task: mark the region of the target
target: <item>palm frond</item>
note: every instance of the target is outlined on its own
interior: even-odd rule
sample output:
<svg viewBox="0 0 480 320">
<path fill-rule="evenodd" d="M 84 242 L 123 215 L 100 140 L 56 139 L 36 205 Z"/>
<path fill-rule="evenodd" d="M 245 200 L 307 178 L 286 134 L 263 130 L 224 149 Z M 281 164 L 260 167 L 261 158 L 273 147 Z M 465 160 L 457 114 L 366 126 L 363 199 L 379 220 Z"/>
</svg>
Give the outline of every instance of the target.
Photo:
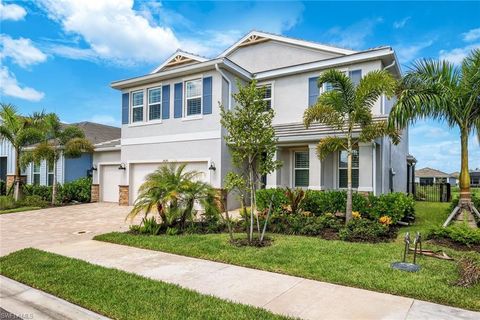
<svg viewBox="0 0 480 320">
<path fill-rule="evenodd" d="M 362 142 L 370 142 L 380 137 L 388 136 L 394 145 L 398 144 L 401 140 L 401 131 L 396 128 L 389 126 L 387 121 L 380 121 L 378 122 L 373 122 L 368 125 L 363 127 L 358 139 Z"/>
<path fill-rule="evenodd" d="M 67 126 L 60 132 L 59 133 L 57 138 L 59 139 L 60 143 L 60 144 L 64 145 L 69 141 L 76 138 L 85 138 L 85 134 L 84 133 L 79 127 L 72 125 L 68 126 Z"/>
<path fill-rule="evenodd" d="M 51 163 L 57 160 L 56 157 L 56 151 L 55 146 L 51 145 L 48 141 L 44 141 L 35 146 L 35 147 L 32 153 L 33 153 L 34 160 L 35 162 L 39 162 L 43 159 L 47 160 L 47 162 Z"/>
<path fill-rule="evenodd" d="M 397 82 L 393 76 L 388 72 L 384 70 L 376 70 L 368 73 L 361 79 L 356 89 L 355 102 L 357 108 L 361 106 L 370 110 L 372 109 L 374 105 L 382 95 L 386 95 L 389 98 L 393 97 L 397 86 Z"/>
<path fill-rule="evenodd" d="M 326 137 L 321 139 L 317 145 L 317 155 L 320 159 L 324 159 L 330 154 L 346 148 L 346 140 L 343 138 L 338 137 L 334 136 L 329 136 L 331 137 Z"/>
<path fill-rule="evenodd" d="M 87 139 L 83 138 L 73 138 L 69 140 L 68 140 L 64 146 L 64 152 L 65 156 L 73 158 L 78 157 L 79 157 L 84 153 L 92 153 L 94 150 L 94 146 Z"/>
<path fill-rule="evenodd" d="M 306 128 L 308 128 L 311 124 L 315 122 L 330 126 L 338 130 L 342 129 L 345 123 L 344 118 L 342 114 L 336 110 L 334 106 L 327 104 L 323 104 L 323 100 L 328 100 L 328 97 L 338 96 L 338 94 L 332 91 L 324 94 L 320 97 L 318 101 L 315 105 L 310 107 L 304 112 L 303 121 Z M 323 98 L 326 94 L 327 98 Z"/>
<path fill-rule="evenodd" d="M 353 105 L 355 97 L 355 87 L 350 78 L 344 73 L 338 70 L 334 69 L 329 69 L 320 75 L 318 82 L 319 88 L 325 83 L 329 83 L 333 87 L 333 91 L 336 91 L 340 93 L 344 101 L 342 112 L 349 112 Z"/>
</svg>

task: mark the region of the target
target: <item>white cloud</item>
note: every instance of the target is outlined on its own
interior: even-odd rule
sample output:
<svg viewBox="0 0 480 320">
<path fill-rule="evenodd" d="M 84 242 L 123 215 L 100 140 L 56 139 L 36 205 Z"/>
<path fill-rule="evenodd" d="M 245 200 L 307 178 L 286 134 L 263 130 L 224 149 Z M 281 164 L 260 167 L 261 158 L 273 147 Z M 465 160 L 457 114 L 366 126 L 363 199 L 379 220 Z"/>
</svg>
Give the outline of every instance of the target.
<svg viewBox="0 0 480 320">
<path fill-rule="evenodd" d="M 24 68 L 38 63 L 44 62 L 48 58 L 45 54 L 33 45 L 32 40 L 23 38 L 13 39 L 6 35 L 0 35 L 0 42 L 1 46 L 0 57 L 2 59 L 9 57 L 16 64 Z"/>
<path fill-rule="evenodd" d="M 16 78 L 15 75 L 10 72 L 6 67 L 2 66 L 0 69 L 0 84 L 1 82 L 0 90 L 4 95 L 18 98 L 31 101 L 39 101 L 44 97 L 44 93 L 29 87 L 21 87 Z"/>
<path fill-rule="evenodd" d="M 424 49 L 432 45 L 434 42 L 433 40 L 430 40 L 419 43 L 410 45 L 404 45 L 400 44 L 394 47 L 401 62 L 401 63 L 405 63 L 410 61 L 418 57 L 419 53 Z"/>
<path fill-rule="evenodd" d="M 181 45 L 171 28 L 155 25 L 137 11 L 133 10 L 133 0 L 110 0 L 94 1 L 74 0 L 70 1 L 40 0 L 41 4 L 51 18 L 61 23 L 65 32 L 81 36 L 88 44 L 93 52 L 100 58 L 120 63 L 151 62 L 156 62 L 169 55 Z"/>
<path fill-rule="evenodd" d="M 394 22 L 393 25 L 394 28 L 397 29 L 403 28 L 406 24 L 411 18 L 409 15 L 408 17 L 406 17 L 400 20 Z"/>
<path fill-rule="evenodd" d="M 365 44 L 365 39 L 373 33 L 373 29 L 379 24 L 383 22 L 383 18 L 377 18 L 373 19 L 365 19 L 361 21 L 344 28 L 339 27 L 335 27 L 327 31 L 327 35 L 330 39 L 330 43 L 343 47 L 355 49 L 362 49 Z"/>
<path fill-rule="evenodd" d="M 88 121 L 97 123 L 106 124 L 104 125 L 119 126 L 120 124 L 120 120 L 114 118 L 113 116 L 109 115 L 102 115 L 98 114 L 100 115 L 95 115 L 91 117 Z"/>
<path fill-rule="evenodd" d="M 95 61 L 97 58 L 96 53 L 91 49 L 86 49 L 68 46 L 66 45 L 57 44 L 51 45 L 46 47 L 45 50 L 49 53 L 54 55 L 63 57 L 76 60 L 84 60 Z"/>
<path fill-rule="evenodd" d="M 463 40 L 467 42 L 469 42 L 474 41 L 480 39 L 480 28 L 475 28 L 477 29 L 472 29 L 467 32 L 462 34 L 463 36 Z"/>
<path fill-rule="evenodd" d="M 461 64 L 463 60 L 473 49 L 480 48 L 480 43 L 476 43 L 474 44 L 468 45 L 462 48 L 455 48 L 451 50 L 441 50 L 439 54 L 440 59 L 443 60 L 447 60 L 455 64 Z"/>
<path fill-rule="evenodd" d="M 16 21 L 24 19 L 27 13 L 26 10 L 22 7 L 18 5 L 14 4 L 4 4 L 0 1 L 0 20 L 11 20 Z"/>
</svg>

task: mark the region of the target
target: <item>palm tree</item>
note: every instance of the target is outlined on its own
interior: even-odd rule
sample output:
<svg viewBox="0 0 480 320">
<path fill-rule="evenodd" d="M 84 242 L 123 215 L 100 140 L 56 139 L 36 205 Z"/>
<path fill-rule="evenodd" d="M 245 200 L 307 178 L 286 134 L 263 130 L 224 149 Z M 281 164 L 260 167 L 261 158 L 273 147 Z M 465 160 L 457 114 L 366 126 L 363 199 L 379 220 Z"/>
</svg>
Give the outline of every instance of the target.
<svg viewBox="0 0 480 320">
<path fill-rule="evenodd" d="M 179 222 L 181 228 L 183 228 L 185 223 L 188 218 L 192 218 L 194 211 L 194 205 L 196 201 L 200 202 L 207 213 L 211 213 L 216 209 L 215 200 L 215 190 L 208 184 L 197 180 L 202 172 L 194 171 L 185 171 L 186 164 L 177 166 L 173 165 L 162 165 L 154 172 L 148 175 L 145 182 L 139 187 L 139 195 L 134 204 L 133 208 L 127 217 L 132 219 L 140 213 L 144 213 L 145 217 L 149 214 L 156 211 L 159 215 L 165 228 L 173 225 L 175 221 Z"/>
<path fill-rule="evenodd" d="M 23 116 L 19 114 L 17 108 L 10 104 L 1 104 L 0 115 L 0 140 L 4 139 L 10 142 L 14 150 L 15 156 L 14 200 L 18 201 L 21 197 L 21 169 L 20 160 L 25 148 L 26 147 L 41 140 L 42 136 L 42 133 L 38 126 L 40 120 L 43 116 L 43 114 L 36 113 L 31 116 Z"/>
<path fill-rule="evenodd" d="M 56 114 L 51 113 L 44 115 L 40 125 L 43 132 L 42 141 L 36 145 L 32 151 L 25 153 L 21 160 L 22 165 L 24 166 L 32 162 L 38 163 L 42 160 L 46 160 L 48 164 L 53 166 L 52 198 L 51 201 L 52 205 L 55 205 L 57 190 L 57 169 L 56 165 L 62 154 L 67 158 L 77 158 L 86 152 L 93 152 L 94 148 L 90 141 L 86 139 L 83 131 L 78 127 L 74 125 L 63 125 Z"/>
<path fill-rule="evenodd" d="M 315 122 L 329 126 L 339 134 L 320 139 L 317 148 L 317 153 L 320 159 L 324 159 L 328 154 L 342 150 L 347 150 L 347 198 L 345 218 L 347 223 L 352 217 L 352 157 L 354 148 L 361 142 L 370 142 L 378 137 L 389 136 L 396 145 L 400 140 L 400 133 L 388 127 L 387 121 L 377 121 L 373 119 L 372 110 L 374 105 L 382 95 L 393 97 L 396 86 L 396 80 L 386 71 L 382 70 L 370 72 L 361 79 L 357 86 L 347 75 L 337 70 L 332 69 L 325 72 L 318 78 L 318 86 L 322 87 L 323 83 L 329 83 L 333 89 L 320 95 L 315 105 L 308 108 L 304 114 L 304 123 L 307 128 Z"/>
<path fill-rule="evenodd" d="M 461 152 L 460 190 L 460 200 L 459 205 L 471 211 L 475 210 L 472 206 L 470 188 L 470 178 L 468 164 L 468 139 L 470 134 L 476 132 L 480 142 L 480 49 L 474 49 L 463 61 L 460 67 L 445 60 L 441 61 L 429 59 L 425 59 L 414 62 L 411 68 L 403 78 L 400 88 L 399 99 L 390 114 L 390 124 L 402 128 L 419 118 L 431 117 L 446 122 L 449 127 L 458 127 L 460 130 Z"/>
</svg>

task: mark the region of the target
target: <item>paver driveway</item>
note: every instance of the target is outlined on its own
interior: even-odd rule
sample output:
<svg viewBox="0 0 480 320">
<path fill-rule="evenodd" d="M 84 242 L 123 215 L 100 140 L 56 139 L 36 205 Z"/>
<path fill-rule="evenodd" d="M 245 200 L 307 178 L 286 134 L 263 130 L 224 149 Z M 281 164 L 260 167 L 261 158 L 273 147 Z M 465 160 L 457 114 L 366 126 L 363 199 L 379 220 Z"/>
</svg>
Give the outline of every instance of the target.
<svg viewBox="0 0 480 320">
<path fill-rule="evenodd" d="M 125 218 L 131 207 L 119 206 L 113 203 L 91 203 L 89 204 L 84 204 L 22 212 L 0 215 L 0 256 L 27 247 L 34 247 L 42 249 L 54 245 L 64 243 L 71 243 L 91 239 L 94 235 L 114 231 L 122 231 L 128 230 L 129 222 L 125 222 Z"/>
</svg>

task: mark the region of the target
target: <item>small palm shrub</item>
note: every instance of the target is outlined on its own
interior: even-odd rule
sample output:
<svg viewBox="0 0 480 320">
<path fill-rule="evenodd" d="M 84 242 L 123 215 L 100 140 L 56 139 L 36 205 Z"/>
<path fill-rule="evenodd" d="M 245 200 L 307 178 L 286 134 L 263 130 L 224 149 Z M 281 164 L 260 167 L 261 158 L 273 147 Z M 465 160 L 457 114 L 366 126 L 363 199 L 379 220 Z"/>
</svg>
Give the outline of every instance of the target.
<svg viewBox="0 0 480 320">
<path fill-rule="evenodd" d="M 447 239 L 452 241 L 458 244 L 468 246 L 476 245 L 480 245 L 480 229 L 475 229 L 470 227 L 465 223 L 457 223 L 459 224 L 454 224 L 447 227 L 438 226 L 429 230 L 427 237 L 429 239 Z"/>
<path fill-rule="evenodd" d="M 0 196 L 0 210 L 7 210 L 12 209 L 17 207 L 17 205 L 15 202 L 14 198 L 10 196 Z"/>
<path fill-rule="evenodd" d="M 138 234 L 142 234 L 155 235 L 159 234 L 162 226 L 161 224 L 157 223 L 155 217 L 149 217 L 151 218 L 144 217 L 140 225 L 131 225 L 130 228 L 130 232 Z"/>
</svg>

